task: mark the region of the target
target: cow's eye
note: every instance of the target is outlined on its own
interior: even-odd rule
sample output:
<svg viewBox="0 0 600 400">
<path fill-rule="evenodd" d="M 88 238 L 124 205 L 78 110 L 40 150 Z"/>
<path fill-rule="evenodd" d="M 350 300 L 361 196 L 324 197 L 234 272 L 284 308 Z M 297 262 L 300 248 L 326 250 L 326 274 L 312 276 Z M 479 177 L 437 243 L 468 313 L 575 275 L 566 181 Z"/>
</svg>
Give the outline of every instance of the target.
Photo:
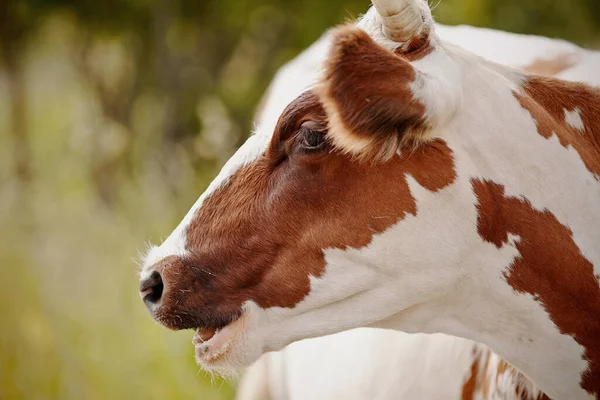
<svg viewBox="0 0 600 400">
<path fill-rule="evenodd" d="M 302 124 L 297 134 L 296 142 L 299 149 L 304 152 L 314 152 L 320 150 L 324 148 L 326 144 L 326 139 L 323 130 L 322 126 L 312 123 L 309 122 Z"/>
<path fill-rule="evenodd" d="M 320 146 L 324 144 L 324 139 L 323 135 L 319 132 L 314 131 L 309 129 L 306 129 L 301 133 L 302 135 L 300 144 L 304 150 L 317 150 Z"/>
</svg>

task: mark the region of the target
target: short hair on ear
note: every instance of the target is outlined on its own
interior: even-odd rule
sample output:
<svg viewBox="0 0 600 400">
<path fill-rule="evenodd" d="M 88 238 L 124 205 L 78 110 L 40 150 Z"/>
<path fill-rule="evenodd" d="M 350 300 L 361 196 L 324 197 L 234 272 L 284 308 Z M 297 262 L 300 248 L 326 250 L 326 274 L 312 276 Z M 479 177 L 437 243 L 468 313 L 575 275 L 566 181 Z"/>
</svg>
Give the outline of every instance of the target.
<svg viewBox="0 0 600 400">
<path fill-rule="evenodd" d="M 380 46 L 364 31 L 356 27 L 344 26 L 335 30 L 329 55 L 325 63 L 324 75 L 316 90 L 325 109 L 329 120 L 329 135 L 334 145 L 341 150 L 360 158 L 388 159 L 398 152 L 403 144 L 417 142 L 423 138 L 428 127 L 425 116 L 425 108 L 414 96 L 410 85 L 416 78 L 418 73 L 402 55 L 396 54 Z"/>
</svg>

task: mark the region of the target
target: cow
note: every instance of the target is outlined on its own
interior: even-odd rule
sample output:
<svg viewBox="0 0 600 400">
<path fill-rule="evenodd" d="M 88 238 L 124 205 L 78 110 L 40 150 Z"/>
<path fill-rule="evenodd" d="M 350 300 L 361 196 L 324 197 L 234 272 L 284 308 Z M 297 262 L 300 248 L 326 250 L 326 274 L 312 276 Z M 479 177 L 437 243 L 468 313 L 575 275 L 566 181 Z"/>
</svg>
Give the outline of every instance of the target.
<svg viewBox="0 0 600 400">
<path fill-rule="evenodd" d="M 293 342 L 359 327 L 379 327 L 413 333 L 443 333 L 483 343 L 526 375 L 552 399 L 600 398 L 600 271 L 600 214 L 596 208 L 600 197 L 600 90 L 584 84 L 534 76 L 486 60 L 438 38 L 428 4 L 421 0 L 373 0 L 374 5 L 357 24 L 335 29 L 319 83 L 290 101 L 275 125 L 259 126 L 225 166 L 173 233 L 159 246 L 148 251 L 141 274 L 140 293 L 155 320 L 171 329 L 196 329 L 194 340 L 197 362 L 206 369 L 223 373 L 251 363 L 266 352 L 278 350 Z"/>
<path fill-rule="evenodd" d="M 431 335 L 405 334 L 401 332 L 375 329 L 358 329 L 325 337 L 297 342 L 280 351 L 267 354 L 245 371 L 238 385 L 237 400 L 334 398 L 355 399 L 415 399 L 419 398 L 538 399 L 543 397 L 539 390 L 520 373 L 482 345 L 440 334 Z M 437 25 L 436 30 L 441 37 L 496 62 L 521 66 L 529 73 L 554 76 L 558 75 L 590 81 L 596 54 L 565 41 L 466 26 L 449 26 Z M 255 118 L 259 126 L 268 123 L 267 118 L 278 118 L 284 106 L 293 100 L 296 93 L 314 83 L 318 76 L 320 65 L 325 60 L 331 39 L 331 32 L 326 32 L 321 38 L 278 71 L 267 91 Z"/>
</svg>

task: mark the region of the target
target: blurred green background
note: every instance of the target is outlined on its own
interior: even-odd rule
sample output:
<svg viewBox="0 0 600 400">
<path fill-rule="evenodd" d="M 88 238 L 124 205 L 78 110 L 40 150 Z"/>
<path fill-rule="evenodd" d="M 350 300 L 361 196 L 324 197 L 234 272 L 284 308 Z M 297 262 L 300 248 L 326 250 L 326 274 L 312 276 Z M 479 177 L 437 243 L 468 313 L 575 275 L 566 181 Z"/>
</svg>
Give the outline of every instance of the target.
<svg viewBox="0 0 600 400">
<path fill-rule="evenodd" d="M 152 322 L 137 294 L 136 254 L 145 248 L 145 239 L 157 243 L 170 233 L 221 166 L 250 133 L 254 111 L 275 70 L 319 37 L 325 29 L 367 10 L 369 0 L 109 0 L 0 0 L 0 268 L 0 399 L 231 399 L 235 393 L 229 384 L 200 372 L 194 363 L 190 332 L 172 333 Z M 600 46 L 600 0 L 441 0 L 434 11 L 440 23 L 462 23 L 565 38 L 590 47 Z"/>
</svg>

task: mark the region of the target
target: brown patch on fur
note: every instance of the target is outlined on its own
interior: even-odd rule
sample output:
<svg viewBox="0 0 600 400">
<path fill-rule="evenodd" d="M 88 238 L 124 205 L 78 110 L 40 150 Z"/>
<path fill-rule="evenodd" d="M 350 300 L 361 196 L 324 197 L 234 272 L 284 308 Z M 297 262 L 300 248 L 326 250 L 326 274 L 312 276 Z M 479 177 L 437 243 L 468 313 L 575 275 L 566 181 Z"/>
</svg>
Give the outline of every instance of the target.
<svg viewBox="0 0 600 400">
<path fill-rule="evenodd" d="M 513 367 L 486 348 L 476 345 L 472 349 L 473 361 L 468 379 L 464 382 L 461 394 L 463 400 L 506 398 L 510 391 L 514 390 L 514 398 L 525 400 L 550 400 L 547 396 L 537 390 L 534 384 Z M 505 374 L 509 374 L 509 380 L 504 379 L 500 380 Z"/>
<path fill-rule="evenodd" d="M 516 398 L 523 400 L 550 400 L 550 398 L 545 394 L 537 389 L 534 384 L 521 373 L 512 366 L 503 360 L 499 360 L 496 372 L 496 385 L 504 374 L 509 374 L 513 382 L 516 382 L 515 391 Z"/>
<path fill-rule="evenodd" d="M 524 400 L 551 400 L 546 394 L 542 392 L 529 380 L 521 373 L 513 367 L 504 361 L 500 360 L 497 371 L 496 381 L 498 382 L 499 378 L 504 374 L 510 374 L 512 380 L 516 383 L 514 391 L 517 399 Z"/>
<path fill-rule="evenodd" d="M 600 175 L 600 90 L 583 84 L 563 81 L 549 78 L 530 77 L 523 87 L 523 94 L 514 94 L 524 108 L 529 111 L 532 117 L 536 121 L 539 134 L 546 138 L 556 135 L 563 147 L 571 146 L 577 151 L 588 169 L 599 179 Z M 581 118 L 584 124 L 585 131 L 581 132 L 565 123 L 565 110 L 570 111 L 579 109 Z"/>
<path fill-rule="evenodd" d="M 411 62 L 419 60 L 432 53 L 435 49 L 431 43 L 429 30 L 426 30 L 419 35 L 412 38 L 405 44 L 395 50 L 395 53 L 404 57 Z"/>
<path fill-rule="evenodd" d="M 380 158 L 388 159 L 396 153 L 404 142 L 416 139 L 426 129 L 425 108 L 415 99 L 409 85 L 416 79 L 416 73 L 406 58 L 385 49 L 374 42 L 365 31 L 351 27 L 342 27 L 332 34 L 332 49 L 326 64 L 326 74 L 318 90 L 330 120 L 330 133 L 334 144 L 341 149 L 356 156 L 361 157 L 376 155 Z"/>
<path fill-rule="evenodd" d="M 479 202 L 478 231 L 482 238 L 500 248 L 508 241 L 508 234 L 518 235 L 520 239 L 515 244 L 521 256 L 516 259 L 505 274 L 506 281 L 518 292 L 530 294 L 542 304 L 562 334 L 571 335 L 585 350 L 583 358 L 588 362 L 589 367 L 582 375 L 580 384 L 583 390 L 600 397 L 600 294 L 599 280 L 594 274 L 594 267 L 582 254 L 573 239 L 571 231 L 559 222 L 553 214 L 546 210 L 540 211 L 534 209 L 528 201 L 504 195 L 504 186 L 487 181 L 473 180 L 473 187 Z"/>
<path fill-rule="evenodd" d="M 265 155 L 237 171 L 226 184 L 208 197 L 194 216 L 187 230 L 186 248 L 191 255 L 170 261 L 165 281 L 167 294 L 173 292 L 173 298 L 164 298 L 162 308 L 165 317 L 160 321 L 173 327 L 185 328 L 193 326 L 198 320 L 195 315 L 208 313 L 202 317 L 208 320 L 214 315 L 229 314 L 250 299 L 263 308 L 276 307 L 292 308 L 310 293 L 310 276 L 321 276 L 325 266 L 323 248 L 360 248 L 369 244 L 374 234 L 381 233 L 406 216 L 417 214 L 416 203 L 410 192 L 406 178 L 408 173 L 427 189 L 437 191 L 451 184 L 456 179 L 451 149 L 442 140 L 432 141 L 413 154 L 367 167 L 331 147 L 318 154 L 303 154 L 292 146 L 300 124 L 306 117 L 321 119 L 325 117 L 317 97 L 309 92 L 290 104 L 282 116 L 270 146 Z M 316 120 L 317 124 L 327 125 L 325 120 Z"/>
<path fill-rule="evenodd" d="M 490 359 L 492 355 L 491 351 L 489 349 L 486 353 L 485 361 L 483 367 L 482 373 L 482 377 L 481 390 L 483 394 L 483 399 L 488 398 L 488 396 L 490 392 L 490 385 L 491 383 L 488 376 L 489 372 L 488 371 L 490 367 Z"/>
<path fill-rule="evenodd" d="M 506 372 L 513 374 L 513 376 L 516 371 L 516 370 L 506 362 L 504 360 L 500 360 L 498 364 L 497 371 L 497 377 L 505 373 Z"/>
<path fill-rule="evenodd" d="M 576 64 L 574 53 L 564 53 L 556 55 L 554 58 L 538 58 L 531 63 L 523 68 L 528 74 L 552 77 L 572 67 Z"/>
<path fill-rule="evenodd" d="M 521 374 L 521 378 L 517 384 L 515 390 L 515 394 L 517 399 L 522 400 L 551 400 L 546 394 L 540 391 L 535 394 L 531 393 L 529 389 L 531 383 L 522 381 L 527 378 L 524 378 Z"/>
<path fill-rule="evenodd" d="M 471 400 L 475 398 L 475 394 L 477 386 L 479 371 L 479 364 L 480 358 L 478 348 L 474 347 L 472 352 L 474 357 L 473 362 L 471 366 L 469 378 L 465 382 L 462 389 L 461 398 L 463 400 Z"/>
</svg>

